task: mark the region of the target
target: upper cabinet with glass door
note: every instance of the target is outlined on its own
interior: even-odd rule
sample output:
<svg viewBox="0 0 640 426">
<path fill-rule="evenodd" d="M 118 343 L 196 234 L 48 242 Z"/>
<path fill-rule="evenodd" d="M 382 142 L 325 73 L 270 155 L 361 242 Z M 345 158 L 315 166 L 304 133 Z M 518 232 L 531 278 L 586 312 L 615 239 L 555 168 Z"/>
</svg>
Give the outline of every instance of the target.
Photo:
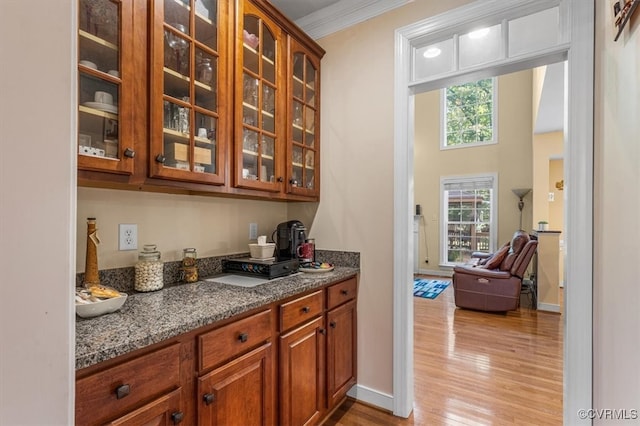
<svg viewBox="0 0 640 426">
<path fill-rule="evenodd" d="M 319 196 L 319 71 L 319 59 L 294 40 L 290 41 L 289 84 L 290 102 L 289 118 L 287 174 L 287 192 L 300 195 L 313 196 Z"/>
<path fill-rule="evenodd" d="M 240 18 L 236 36 L 236 57 L 235 112 L 235 186 L 277 192 L 282 191 L 284 178 L 281 156 L 283 152 L 284 134 L 284 126 L 283 97 L 285 93 L 282 70 L 285 64 L 283 54 L 281 29 L 249 1 L 239 2 L 241 9 L 237 12 Z"/>
<path fill-rule="evenodd" d="M 154 0 L 152 14 L 155 18 L 152 22 L 151 111 L 150 176 L 179 180 L 215 184 L 224 184 L 225 168 L 225 149 L 222 145 L 228 128 L 226 106 L 220 99 L 220 95 L 227 92 L 226 63 L 226 31 L 220 20 L 226 23 L 228 1 L 206 0 Z"/>
<path fill-rule="evenodd" d="M 132 1 L 104 0 L 79 0 L 78 43 L 78 168 L 84 170 L 102 171 L 132 175 L 134 168 L 133 124 L 131 55 L 132 33 L 131 23 L 132 11 Z"/>
</svg>

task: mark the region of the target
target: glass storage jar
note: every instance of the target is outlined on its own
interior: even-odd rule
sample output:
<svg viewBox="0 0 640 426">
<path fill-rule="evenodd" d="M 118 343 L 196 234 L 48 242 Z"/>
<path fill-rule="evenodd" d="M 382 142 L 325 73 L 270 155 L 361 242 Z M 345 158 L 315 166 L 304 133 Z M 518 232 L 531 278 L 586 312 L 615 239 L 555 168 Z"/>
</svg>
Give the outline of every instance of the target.
<svg viewBox="0 0 640 426">
<path fill-rule="evenodd" d="M 135 266 L 135 283 L 134 287 L 136 291 L 145 292 L 158 290 L 163 288 L 163 263 L 160 259 L 162 254 L 157 250 L 156 244 L 147 244 L 139 254 L 138 259 L 139 259 Z"/>
<path fill-rule="evenodd" d="M 197 257 L 197 253 L 195 248 L 185 248 L 183 251 L 182 267 L 184 279 L 187 283 L 198 282 L 198 272 L 196 263 Z"/>
</svg>

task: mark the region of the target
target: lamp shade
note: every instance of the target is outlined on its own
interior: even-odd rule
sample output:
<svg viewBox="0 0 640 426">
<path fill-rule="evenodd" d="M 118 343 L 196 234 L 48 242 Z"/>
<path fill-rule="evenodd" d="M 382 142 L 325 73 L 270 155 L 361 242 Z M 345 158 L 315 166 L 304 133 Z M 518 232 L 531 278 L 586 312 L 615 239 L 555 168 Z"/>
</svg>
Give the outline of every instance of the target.
<svg viewBox="0 0 640 426">
<path fill-rule="evenodd" d="M 527 195 L 531 190 L 531 188 L 516 188 L 512 189 L 512 191 L 517 197 L 521 199 Z"/>
</svg>

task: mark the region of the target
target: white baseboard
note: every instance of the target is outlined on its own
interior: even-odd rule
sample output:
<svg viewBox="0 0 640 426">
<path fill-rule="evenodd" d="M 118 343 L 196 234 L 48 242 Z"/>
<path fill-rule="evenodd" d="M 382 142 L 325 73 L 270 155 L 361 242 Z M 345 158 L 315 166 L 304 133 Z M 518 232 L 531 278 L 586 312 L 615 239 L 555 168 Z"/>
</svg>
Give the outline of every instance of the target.
<svg viewBox="0 0 640 426">
<path fill-rule="evenodd" d="M 425 275 L 429 275 L 446 277 L 451 278 L 453 274 L 453 271 L 432 270 L 423 269 L 419 269 L 417 274 Z"/>
<path fill-rule="evenodd" d="M 559 313 L 561 312 L 560 306 L 556 304 L 541 303 L 537 303 L 537 310 L 544 311 Z"/>
<path fill-rule="evenodd" d="M 354 385 L 347 393 L 347 395 L 355 399 L 380 408 L 392 412 L 394 408 L 393 400 L 393 396 L 378 391 L 361 385 Z"/>
</svg>

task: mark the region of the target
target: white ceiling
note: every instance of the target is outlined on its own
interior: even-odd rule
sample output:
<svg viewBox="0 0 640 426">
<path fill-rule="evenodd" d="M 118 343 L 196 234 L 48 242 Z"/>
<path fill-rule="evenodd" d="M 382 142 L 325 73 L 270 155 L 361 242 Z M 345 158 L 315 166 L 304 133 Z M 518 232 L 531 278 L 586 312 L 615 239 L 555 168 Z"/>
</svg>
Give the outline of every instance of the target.
<svg viewBox="0 0 640 426">
<path fill-rule="evenodd" d="M 271 0 L 271 3 L 292 20 L 297 20 L 302 17 L 306 16 L 339 2 L 345 2 L 349 0 Z"/>
</svg>

